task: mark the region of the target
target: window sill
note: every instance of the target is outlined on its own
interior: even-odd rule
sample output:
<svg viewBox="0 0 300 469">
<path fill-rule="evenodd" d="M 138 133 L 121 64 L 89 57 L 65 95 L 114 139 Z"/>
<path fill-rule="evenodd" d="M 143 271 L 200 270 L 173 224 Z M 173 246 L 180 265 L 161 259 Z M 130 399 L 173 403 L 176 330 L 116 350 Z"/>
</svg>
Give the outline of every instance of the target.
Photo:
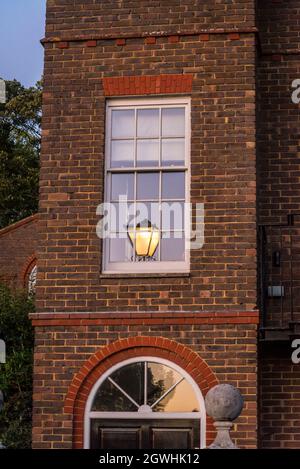
<svg viewBox="0 0 300 469">
<path fill-rule="evenodd" d="M 118 273 L 111 273 L 105 272 L 107 273 L 100 273 L 99 277 L 101 278 L 99 279 L 116 279 L 121 278 L 119 279 L 134 278 L 172 278 L 189 277 L 191 276 L 190 272 L 161 273 L 124 273 L 126 272 Z"/>
</svg>

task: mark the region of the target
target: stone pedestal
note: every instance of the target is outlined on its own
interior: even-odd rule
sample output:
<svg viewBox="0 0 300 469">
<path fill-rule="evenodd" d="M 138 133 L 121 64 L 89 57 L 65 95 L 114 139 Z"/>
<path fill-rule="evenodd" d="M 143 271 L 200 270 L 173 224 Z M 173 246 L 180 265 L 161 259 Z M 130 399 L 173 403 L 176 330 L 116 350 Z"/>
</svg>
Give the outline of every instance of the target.
<svg viewBox="0 0 300 469">
<path fill-rule="evenodd" d="M 238 448 L 232 441 L 230 435 L 230 431 L 233 426 L 233 422 L 226 422 L 218 421 L 214 423 L 214 425 L 217 431 L 217 435 L 214 441 L 209 447 L 209 449 L 238 449 Z"/>
</svg>

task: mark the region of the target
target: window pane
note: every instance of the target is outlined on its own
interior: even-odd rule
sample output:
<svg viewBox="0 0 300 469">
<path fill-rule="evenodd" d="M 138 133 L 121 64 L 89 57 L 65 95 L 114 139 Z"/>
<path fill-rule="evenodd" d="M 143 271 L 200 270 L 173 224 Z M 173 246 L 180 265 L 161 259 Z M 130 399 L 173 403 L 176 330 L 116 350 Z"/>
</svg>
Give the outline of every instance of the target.
<svg viewBox="0 0 300 469">
<path fill-rule="evenodd" d="M 185 199 L 185 172 L 165 172 L 162 176 L 162 199 Z"/>
<path fill-rule="evenodd" d="M 184 165 L 185 161 L 185 140 L 180 138 L 181 139 L 162 139 L 162 165 L 169 166 L 175 165 L 176 166 Z"/>
<path fill-rule="evenodd" d="M 158 199 L 159 195 L 159 173 L 138 173 L 137 176 L 137 200 L 153 200 Z"/>
<path fill-rule="evenodd" d="M 185 242 L 184 233 L 179 233 L 163 233 L 161 241 L 161 261 L 185 261 Z"/>
<path fill-rule="evenodd" d="M 128 200 L 133 200 L 134 198 L 134 174 L 132 173 L 125 173 L 123 174 L 112 174 L 111 180 L 112 182 L 111 195 L 112 193 L 112 200 L 119 200 L 120 195 L 121 196 L 125 197 L 126 195 Z"/>
<path fill-rule="evenodd" d="M 142 109 L 137 111 L 137 137 L 159 137 L 159 109 Z"/>
<path fill-rule="evenodd" d="M 183 231 L 184 229 L 185 213 L 184 209 L 185 209 L 183 202 L 176 201 L 172 202 L 162 202 L 161 206 L 162 218 L 162 229 L 165 231 L 169 231 L 178 230 Z"/>
<path fill-rule="evenodd" d="M 137 166 L 148 167 L 154 166 L 158 166 L 159 162 L 159 140 L 137 140 Z"/>
<path fill-rule="evenodd" d="M 162 110 L 162 137 L 172 137 L 174 136 L 179 137 L 185 137 L 185 108 L 167 108 Z"/>
<path fill-rule="evenodd" d="M 113 110 L 112 113 L 112 138 L 133 138 L 135 135 L 135 110 Z"/>
<path fill-rule="evenodd" d="M 101 386 L 97 392 L 92 405 L 92 411 L 113 411 L 117 412 L 132 411 L 136 411 L 137 407 L 124 395 L 107 379 Z"/>
<path fill-rule="evenodd" d="M 185 380 L 183 380 L 152 409 L 155 411 L 166 412 L 199 412 L 199 406 L 197 398 L 193 389 L 191 385 Z"/>
<path fill-rule="evenodd" d="M 134 222 L 135 218 L 135 205 L 132 201 L 132 203 L 110 203 L 108 208 L 109 212 L 106 219 L 109 220 L 109 231 L 113 233 L 126 232 L 127 234 L 128 226 L 129 224 L 131 227 Z M 106 230 L 106 224 L 105 227 Z"/>
<path fill-rule="evenodd" d="M 131 244 L 128 238 L 127 237 L 127 233 L 123 233 L 121 237 L 115 238 L 111 238 L 110 241 L 110 251 L 109 256 L 110 262 L 128 262 L 132 260 L 133 251 L 132 248 Z M 116 235 L 119 236 L 121 235 Z"/>
<path fill-rule="evenodd" d="M 180 379 L 180 374 L 171 368 L 161 364 L 157 363 L 149 362 L 147 372 L 147 402 L 150 406 L 154 404 L 156 400 L 160 398 L 166 391 Z"/>
<path fill-rule="evenodd" d="M 130 167 L 134 166 L 134 140 L 118 140 L 112 141 L 111 150 L 111 167 Z"/>
<path fill-rule="evenodd" d="M 121 368 L 112 374 L 111 377 L 124 391 L 140 405 L 144 404 L 144 363 L 140 362 L 138 363 L 134 363 Z"/>
<path fill-rule="evenodd" d="M 136 205 L 136 215 L 130 222 L 130 226 L 135 226 L 139 223 L 141 223 L 146 220 L 150 221 L 152 226 L 154 226 L 158 228 L 160 225 L 160 214 L 159 203 L 157 202 L 137 202 Z"/>
</svg>

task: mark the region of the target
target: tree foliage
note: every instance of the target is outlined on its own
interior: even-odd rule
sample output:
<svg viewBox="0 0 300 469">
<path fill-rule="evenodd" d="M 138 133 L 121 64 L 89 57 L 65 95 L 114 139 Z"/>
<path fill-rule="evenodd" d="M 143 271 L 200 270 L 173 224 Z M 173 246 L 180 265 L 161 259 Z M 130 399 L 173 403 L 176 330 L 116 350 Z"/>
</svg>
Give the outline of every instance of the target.
<svg viewBox="0 0 300 469">
<path fill-rule="evenodd" d="M 6 81 L 6 104 L 0 104 L 0 228 L 17 221 L 36 212 L 38 207 L 38 190 L 39 168 L 40 138 L 42 89 L 42 82 L 38 82 L 35 87 L 25 88 L 17 80 Z"/>
<path fill-rule="evenodd" d="M 0 441 L 5 447 L 17 449 L 22 448 L 30 448 L 31 444 L 31 425 L 32 391 L 33 347 L 33 329 L 28 316 L 34 309 L 32 298 L 28 298 L 25 292 L 14 292 L 7 287 L 0 284 L 0 338 L 4 340 L 6 344 L 6 364 L 0 364 L 0 388 L 3 392 L 4 396 L 4 407 L 0 414 Z"/>
</svg>

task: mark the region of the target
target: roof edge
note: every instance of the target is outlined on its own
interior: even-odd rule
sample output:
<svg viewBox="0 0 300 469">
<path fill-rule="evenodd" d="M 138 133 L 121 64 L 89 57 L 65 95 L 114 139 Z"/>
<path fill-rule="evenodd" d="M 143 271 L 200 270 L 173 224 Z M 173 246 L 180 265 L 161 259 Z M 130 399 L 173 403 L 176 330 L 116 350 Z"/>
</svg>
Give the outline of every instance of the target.
<svg viewBox="0 0 300 469">
<path fill-rule="evenodd" d="M 37 213 L 35 214 L 34 214 L 7 226 L 1 229 L 0 230 L 0 236 L 1 236 L 30 223 L 35 222 L 38 220 L 38 213 Z"/>
</svg>

